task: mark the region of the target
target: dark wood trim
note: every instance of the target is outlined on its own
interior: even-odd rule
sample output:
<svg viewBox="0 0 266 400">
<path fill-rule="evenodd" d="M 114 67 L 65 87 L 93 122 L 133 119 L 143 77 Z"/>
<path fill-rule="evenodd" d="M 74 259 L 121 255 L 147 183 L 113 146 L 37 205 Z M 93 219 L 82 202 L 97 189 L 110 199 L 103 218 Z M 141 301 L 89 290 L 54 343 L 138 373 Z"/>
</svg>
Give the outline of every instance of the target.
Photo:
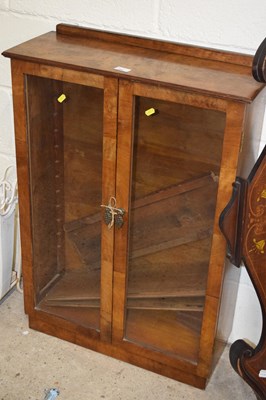
<svg viewBox="0 0 266 400">
<path fill-rule="evenodd" d="M 227 257 L 235 266 L 240 267 L 241 261 L 242 261 L 241 242 L 242 241 L 238 238 L 242 238 L 243 220 L 243 215 L 244 205 L 243 199 L 245 198 L 246 188 L 246 181 L 238 176 L 233 184 L 233 189 L 232 196 L 228 204 L 220 215 L 219 224 L 221 230 L 226 239 L 227 245 Z"/>
<path fill-rule="evenodd" d="M 254 79 L 258 81 L 258 82 L 262 82 L 266 83 L 266 38 L 265 38 L 257 50 L 253 60 L 252 71 Z"/>
</svg>

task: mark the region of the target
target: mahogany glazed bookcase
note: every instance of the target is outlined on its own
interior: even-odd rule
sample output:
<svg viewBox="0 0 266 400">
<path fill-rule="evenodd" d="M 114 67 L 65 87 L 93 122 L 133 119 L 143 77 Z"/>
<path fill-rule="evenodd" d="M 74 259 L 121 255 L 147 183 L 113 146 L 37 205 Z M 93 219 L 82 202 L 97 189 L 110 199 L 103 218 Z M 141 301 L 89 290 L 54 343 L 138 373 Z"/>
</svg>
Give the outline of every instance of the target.
<svg viewBox="0 0 266 400">
<path fill-rule="evenodd" d="M 220 214 L 230 199 L 232 186 L 237 174 L 243 177 L 253 164 L 260 135 L 264 84 L 256 82 L 251 75 L 252 57 L 245 55 L 117 34 L 60 24 L 57 29 L 4 52 L 4 56 L 11 57 L 20 207 L 25 308 L 29 318 L 30 327 L 204 389 L 213 367 L 216 334 L 222 288 L 226 245 L 218 224 Z"/>
</svg>

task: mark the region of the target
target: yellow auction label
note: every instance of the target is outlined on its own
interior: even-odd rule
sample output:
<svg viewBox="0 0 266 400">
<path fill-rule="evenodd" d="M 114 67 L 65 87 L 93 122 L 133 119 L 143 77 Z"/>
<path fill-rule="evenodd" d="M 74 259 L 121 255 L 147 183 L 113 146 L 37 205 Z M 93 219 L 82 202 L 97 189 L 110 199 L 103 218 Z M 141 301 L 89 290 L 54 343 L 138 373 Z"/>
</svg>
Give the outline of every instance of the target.
<svg viewBox="0 0 266 400">
<path fill-rule="evenodd" d="M 149 108 L 151 109 L 147 109 L 145 112 L 146 117 L 147 116 L 151 116 L 151 115 L 155 114 L 156 110 L 153 108 Z"/>
<path fill-rule="evenodd" d="M 65 94 L 61 94 L 57 99 L 58 102 L 61 103 L 65 101 L 66 99 L 66 95 Z"/>
</svg>

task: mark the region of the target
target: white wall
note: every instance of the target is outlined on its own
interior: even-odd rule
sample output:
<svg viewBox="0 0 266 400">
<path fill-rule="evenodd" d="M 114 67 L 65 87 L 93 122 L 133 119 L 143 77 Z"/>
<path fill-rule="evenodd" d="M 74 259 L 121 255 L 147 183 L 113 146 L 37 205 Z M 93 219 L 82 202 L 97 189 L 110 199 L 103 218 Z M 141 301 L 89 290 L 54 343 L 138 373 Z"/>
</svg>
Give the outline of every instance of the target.
<svg viewBox="0 0 266 400">
<path fill-rule="evenodd" d="M 221 1 L 201 0 L 96 0 L 0 0 L 0 50 L 2 51 L 14 45 L 50 30 L 54 30 L 57 23 L 63 22 L 81 25 L 100 29 L 158 38 L 222 49 L 253 54 L 266 35 L 265 25 L 266 5 L 266 0 L 225 0 Z M 241 276 L 233 329 L 231 336 L 232 341 L 243 336 L 254 342 L 258 341 L 261 321 L 259 305 L 248 277 L 243 269 Z M 14 140 L 11 97 L 11 85 L 8 59 L 0 58 L 0 180 L 5 166 L 15 162 L 14 149 Z M 227 279 L 233 291 L 239 283 L 232 269 Z M 265 132 L 260 146 L 266 145 L 266 134 Z"/>
</svg>

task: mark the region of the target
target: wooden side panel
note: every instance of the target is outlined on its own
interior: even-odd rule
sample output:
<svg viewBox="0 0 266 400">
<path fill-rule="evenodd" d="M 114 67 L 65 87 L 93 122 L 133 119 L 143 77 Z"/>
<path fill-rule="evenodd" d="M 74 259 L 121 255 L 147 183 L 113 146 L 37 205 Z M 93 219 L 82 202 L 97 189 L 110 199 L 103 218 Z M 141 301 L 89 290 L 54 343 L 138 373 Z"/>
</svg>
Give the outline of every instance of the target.
<svg viewBox="0 0 266 400">
<path fill-rule="evenodd" d="M 28 165 L 28 152 L 26 138 L 26 116 L 24 112 L 25 108 L 24 85 L 24 77 L 21 71 L 20 62 L 12 61 L 12 74 L 13 96 L 13 101 L 15 124 L 16 146 L 17 166 L 18 182 L 19 204 L 21 235 L 22 257 L 22 262 L 23 286 L 24 296 L 25 312 L 29 314 L 33 311 L 34 303 L 33 281 L 32 262 L 32 239 L 31 224 L 30 201 L 30 185 Z"/>
<path fill-rule="evenodd" d="M 223 149 L 219 182 L 217 198 L 217 203 L 215 217 L 214 235 L 213 240 L 211 260 L 207 293 L 211 296 L 216 297 L 220 297 L 221 286 L 223 273 L 223 269 L 225 249 L 225 243 L 218 225 L 219 217 L 222 211 L 230 199 L 232 184 L 235 179 L 239 157 L 240 147 L 243 129 L 243 124 L 245 112 L 245 105 L 238 103 L 228 103 L 228 107 L 224 137 Z"/>
<path fill-rule="evenodd" d="M 237 175 L 242 178 L 247 179 L 249 174 L 255 163 L 258 155 L 260 143 L 261 135 L 262 134 L 266 100 L 266 87 L 256 98 L 251 104 L 247 105 L 246 110 L 245 117 L 245 121 L 243 133 L 243 137 L 241 143 L 241 153 L 239 158 L 239 162 L 237 168 Z"/>
</svg>

